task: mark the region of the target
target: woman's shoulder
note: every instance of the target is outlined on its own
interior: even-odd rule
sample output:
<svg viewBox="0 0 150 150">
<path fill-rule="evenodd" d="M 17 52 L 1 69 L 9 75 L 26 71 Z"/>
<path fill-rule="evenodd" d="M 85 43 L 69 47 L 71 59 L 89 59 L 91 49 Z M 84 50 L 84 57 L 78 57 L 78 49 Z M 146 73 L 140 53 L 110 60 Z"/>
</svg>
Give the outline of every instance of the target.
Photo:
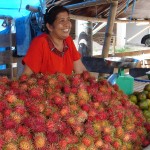
<svg viewBox="0 0 150 150">
<path fill-rule="evenodd" d="M 47 34 L 45 33 L 43 33 L 37 36 L 32 40 L 37 41 L 41 40 L 40 41 L 47 39 Z"/>
<path fill-rule="evenodd" d="M 66 41 L 72 41 L 73 40 L 71 36 L 69 35 L 66 39 Z"/>
</svg>

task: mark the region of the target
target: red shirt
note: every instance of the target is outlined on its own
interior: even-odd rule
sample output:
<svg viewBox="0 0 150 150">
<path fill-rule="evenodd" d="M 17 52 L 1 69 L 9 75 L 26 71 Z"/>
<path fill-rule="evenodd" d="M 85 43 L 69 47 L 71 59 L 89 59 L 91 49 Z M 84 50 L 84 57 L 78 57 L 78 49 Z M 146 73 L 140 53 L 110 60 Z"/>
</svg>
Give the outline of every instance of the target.
<svg viewBox="0 0 150 150">
<path fill-rule="evenodd" d="M 44 33 L 32 40 L 32 41 L 25 57 L 24 57 L 22 62 L 28 66 L 29 66 L 32 71 L 36 73 L 51 74 L 53 74 L 57 72 L 61 72 L 67 74 L 71 74 L 73 70 L 73 62 L 81 58 L 81 56 L 79 52 L 77 50 L 71 37 L 70 36 L 65 39 L 64 42 L 64 48 L 63 55 L 60 55 L 61 53 L 60 54 L 55 52 L 54 47 L 51 41 L 48 41 L 48 35 Z"/>
</svg>

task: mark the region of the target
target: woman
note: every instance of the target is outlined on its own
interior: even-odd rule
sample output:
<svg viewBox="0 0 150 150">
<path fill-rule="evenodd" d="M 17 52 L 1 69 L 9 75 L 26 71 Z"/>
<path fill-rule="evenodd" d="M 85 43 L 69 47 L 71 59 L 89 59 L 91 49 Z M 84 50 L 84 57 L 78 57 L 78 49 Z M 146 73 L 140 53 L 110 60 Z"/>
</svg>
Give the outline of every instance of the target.
<svg viewBox="0 0 150 150">
<path fill-rule="evenodd" d="M 53 6 L 49 8 L 48 7 L 44 16 L 44 20 L 46 28 L 46 33 L 44 33 L 34 38 L 30 46 L 26 55 L 23 59 L 23 64 L 25 65 L 24 69 L 23 74 L 32 75 L 30 74 L 34 73 L 53 74 L 57 72 L 61 72 L 69 75 L 70 74 L 74 71 L 76 73 L 81 73 L 86 70 L 85 66 L 82 64 L 81 60 L 81 56 L 79 52 L 77 50 L 75 46 L 71 37 L 69 36 L 71 28 L 71 24 L 69 16 L 69 10 L 62 6 Z"/>
</svg>

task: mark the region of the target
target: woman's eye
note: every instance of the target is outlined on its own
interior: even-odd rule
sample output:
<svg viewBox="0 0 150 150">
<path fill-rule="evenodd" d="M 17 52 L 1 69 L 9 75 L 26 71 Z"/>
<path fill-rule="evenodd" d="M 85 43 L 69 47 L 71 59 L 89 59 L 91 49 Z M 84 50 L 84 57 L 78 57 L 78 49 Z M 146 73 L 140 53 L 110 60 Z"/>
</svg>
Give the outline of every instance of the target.
<svg viewBox="0 0 150 150">
<path fill-rule="evenodd" d="M 62 23 L 66 21 L 65 20 L 61 20 L 58 22 Z"/>
</svg>

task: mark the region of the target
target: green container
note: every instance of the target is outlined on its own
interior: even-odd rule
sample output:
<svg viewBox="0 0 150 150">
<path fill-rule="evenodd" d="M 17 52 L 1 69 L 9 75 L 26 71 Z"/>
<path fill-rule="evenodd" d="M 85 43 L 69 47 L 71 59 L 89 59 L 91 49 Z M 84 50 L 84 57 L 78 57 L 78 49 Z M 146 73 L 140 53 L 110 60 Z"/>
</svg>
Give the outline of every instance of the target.
<svg viewBox="0 0 150 150">
<path fill-rule="evenodd" d="M 128 75 L 121 75 L 116 79 L 116 83 L 119 87 L 125 94 L 129 95 L 133 93 L 134 83 L 134 78 L 132 76 Z"/>
</svg>

